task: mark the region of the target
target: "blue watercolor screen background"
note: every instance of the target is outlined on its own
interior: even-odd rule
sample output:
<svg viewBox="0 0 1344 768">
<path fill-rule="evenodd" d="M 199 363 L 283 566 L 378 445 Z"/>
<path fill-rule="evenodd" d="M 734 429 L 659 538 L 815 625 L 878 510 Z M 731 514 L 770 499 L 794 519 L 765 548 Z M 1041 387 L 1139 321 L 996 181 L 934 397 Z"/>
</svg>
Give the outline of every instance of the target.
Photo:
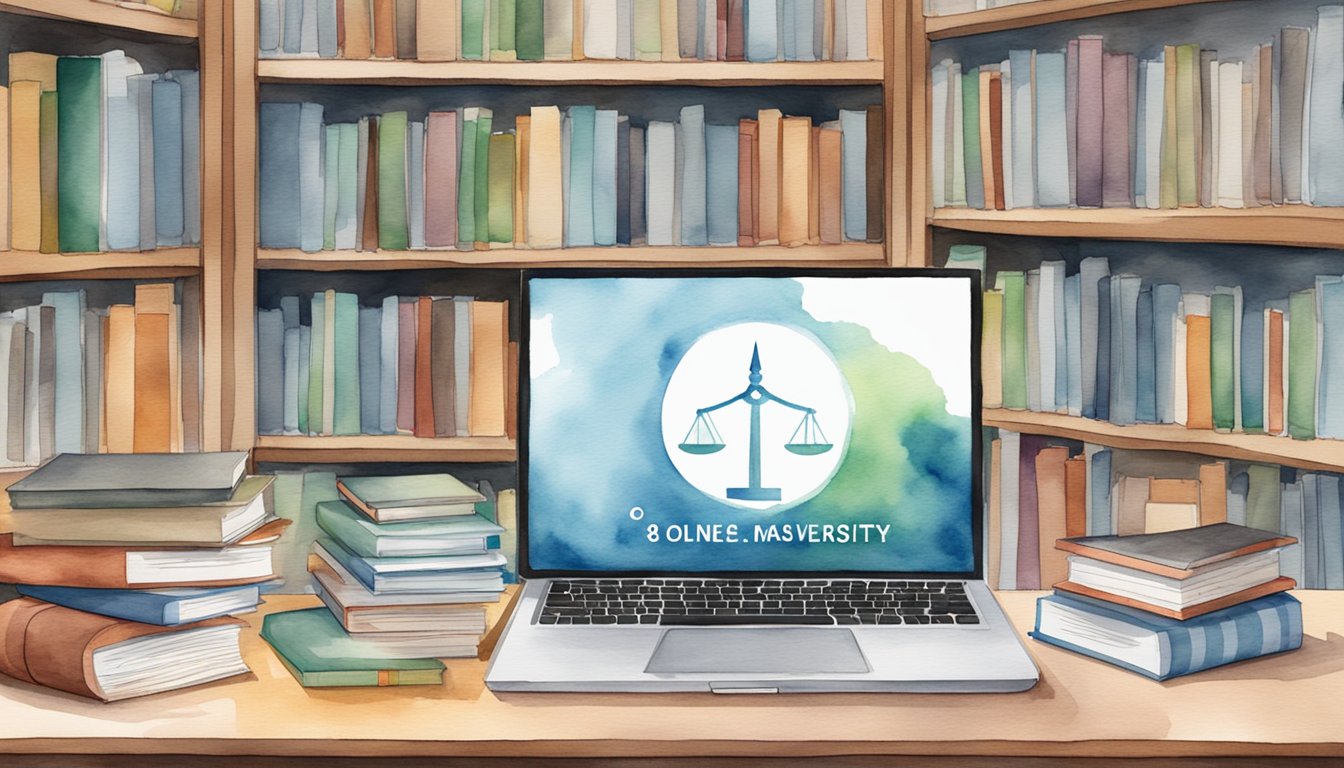
<svg viewBox="0 0 1344 768">
<path fill-rule="evenodd" d="M 912 572 L 973 572 L 971 419 L 948 414 L 943 391 L 920 361 L 876 343 L 866 327 L 847 322 L 819 322 L 803 309 L 803 285 L 792 279 L 759 277 L 610 278 L 533 278 L 530 282 L 530 320 L 548 319 L 559 363 L 531 379 L 528 417 L 527 514 L 529 563 L 533 570 L 658 570 L 671 571 L 828 570 Z M 811 499 L 778 513 L 746 510 L 710 499 L 683 480 L 667 456 L 661 437 L 661 399 L 679 359 L 702 334 L 740 322 L 773 322 L 805 330 L 827 346 L 852 390 L 854 409 L 848 451 L 831 481 Z M 646 539 L 647 524 L 737 523 L 748 538 L 755 524 L 880 523 L 892 525 L 886 543 L 673 543 Z M 939 319 L 932 318 L 914 333 L 937 333 Z M 956 348 L 969 349 L 970 339 L 947 339 Z M 630 509 L 637 506 L 645 511 L 642 521 L 631 520 Z M 898 298 L 900 278 L 890 278 Z"/>
</svg>

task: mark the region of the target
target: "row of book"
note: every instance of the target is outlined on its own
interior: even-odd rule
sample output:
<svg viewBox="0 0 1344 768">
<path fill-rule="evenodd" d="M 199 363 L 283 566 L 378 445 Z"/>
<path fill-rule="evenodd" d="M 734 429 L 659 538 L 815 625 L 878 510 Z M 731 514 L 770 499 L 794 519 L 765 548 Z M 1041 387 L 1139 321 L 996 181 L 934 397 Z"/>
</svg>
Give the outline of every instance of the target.
<svg viewBox="0 0 1344 768">
<path fill-rule="evenodd" d="M 41 304 L 0 312 L 0 454 L 0 467 L 35 467 L 59 453 L 152 453 L 198 451 L 201 445 L 201 367 L 199 303 L 195 281 L 183 281 L 182 299 L 178 300 L 174 283 L 148 283 L 135 286 L 135 303 L 91 308 L 84 290 L 51 291 L 43 294 Z"/>
<path fill-rule="evenodd" d="M 248 674 L 240 652 L 241 621 L 233 615 L 255 611 L 261 600 L 261 584 L 275 579 L 271 548 L 290 523 L 273 515 L 270 477 L 246 476 L 247 452 L 168 455 L 60 455 L 8 488 L 13 532 L 0 535 L 0 581 L 17 584 L 21 598 L 0 605 L 0 672 L 23 681 L 109 702 Z"/>
<path fill-rule="evenodd" d="M 932 156 L 934 205 L 995 209 L 1043 207 L 1234 208 L 1290 204 L 1344 206 L 1344 156 L 1336 150 L 1344 140 L 1344 117 L 1339 106 L 1344 73 L 1344 5 L 1319 7 L 1317 24 L 1312 28 L 1288 27 L 1240 57 L 1190 44 L 1168 45 L 1153 60 L 1105 50 L 1103 36 L 1087 34 L 1069 42 L 1065 51 L 1010 50 L 1004 61 L 974 66 L 945 58 L 932 69 Z"/>
<path fill-rule="evenodd" d="M 881 50 L 882 4 L 876 0 L 460 0 L 438 3 L 409 0 L 260 0 L 258 29 L 260 56 L 362 59 L 544 61 L 594 59 L 656 61 L 866 61 Z"/>
<path fill-rule="evenodd" d="M 757 118 L 726 125 L 707 124 L 703 105 L 683 107 L 678 122 L 653 121 L 641 127 L 619 112 L 590 106 L 536 107 L 514 119 L 514 131 L 495 131 L 495 115 L 484 107 L 429 113 L 425 121 L 409 121 L 407 112 L 391 112 L 350 123 L 324 124 L 322 105 L 270 102 L 260 105 L 260 242 L 262 247 L 319 250 L 438 248 L 546 248 L 628 245 L 794 245 L 882 240 L 885 208 L 883 186 L 884 146 L 882 109 L 840 110 L 838 120 L 814 125 L 811 117 L 784 116 L 778 109 L 759 110 Z"/>
<path fill-rule="evenodd" d="M 262 635 L 303 686 L 440 684 L 444 658 L 474 657 L 487 627 L 486 603 L 497 603 L 504 587 L 505 558 L 499 551 L 505 528 L 499 525 L 499 512 L 485 495 L 447 474 L 427 475 L 339 478 L 337 486 L 341 499 L 317 504 L 316 522 L 326 536 L 315 543 L 308 565 L 314 588 L 326 607 L 271 614 L 264 619 Z"/>
<path fill-rule="evenodd" d="M 8 87 L 0 87 L 0 180 L 0 249 L 53 253 L 141 250 L 199 244 L 201 239 L 200 74 L 193 70 L 175 70 L 162 74 L 144 73 L 140 64 L 118 49 L 98 56 L 58 56 L 36 52 L 10 53 Z"/>
<path fill-rule="evenodd" d="M 1101 660 L 1159 681 L 1227 664 L 1300 648 L 1303 632 L 1300 601 L 1286 593 L 1294 581 L 1279 574 L 1281 551 L 1296 544 L 1293 539 L 1234 524 L 1222 523 L 1189 529 L 1135 536 L 1108 535 L 1060 539 L 1054 546 L 1068 555 L 1068 579 L 1055 585 L 1053 594 L 1039 598 L 1032 638 Z"/>
<path fill-rule="evenodd" d="M 1344 589 L 1344 541 L 1340 475 L 1165 452 L 1113 449 L 1003 430 L 990 443 L 988 488 L 987 577 L 993 587 L 1004 589 L 1042 589 L 1066 579 L 1067 556 L 1053 545 L 1057 539 L 1082 536 L 1128 536 L 1186 529 L 1226 522 L 1293 537 L 1298 543 L 1283 550 L 1280 565 L 1283 575 L 1302 587 L 1312 589 Z"/>
<path fill-rule="evenodd" d="M 513 355 L 508 341 L 508 303 L 460 297 L 386 297 L 378 306 L 360 307 L 357 294 L 326 290 L 303 302 L 296 296 L 281 298 L 280 308 L 257 310 L 257 429 L 260 434 L 349 435 L 358 434 L 410 434 L 421 437 L 502 436 L 510 431 Z M 305 324 L 300 303 L 309 305 Z"/>
<path fill-rule="evenodd" d="M 1070 275 L 1064 261 L 1047 261 L 1031 271 L 999 270 L 985 298 L 982 368 L 985 406 L 1062 413 L 1121 424 L 1176 423 L 1190 428 L 1290 436 L 1296 439 L 1344 438 L 1344 376 L 1337 371 L 1344 362 L 1344 279 L 1334 275 L 1316 276 L 1313 284 L 1278 300 L 1247 304 L 1240 286 L 1218 286 L 1210 293 L 1187 291 L 1175 283 L 1150 284 L 1137 274 L 1111 273 L 1106 257 L 1083 258 L 1077 273 Z M 984 248 L 956 245 L 948 264 L 982 265 Z"/>
<path fill-rule="evenodd" d="M 201 0 L 97 0 L 101 2 L 135 10 L 142 10 L 181 18 L 194 19 L 198 18 Z"/>
</svg>

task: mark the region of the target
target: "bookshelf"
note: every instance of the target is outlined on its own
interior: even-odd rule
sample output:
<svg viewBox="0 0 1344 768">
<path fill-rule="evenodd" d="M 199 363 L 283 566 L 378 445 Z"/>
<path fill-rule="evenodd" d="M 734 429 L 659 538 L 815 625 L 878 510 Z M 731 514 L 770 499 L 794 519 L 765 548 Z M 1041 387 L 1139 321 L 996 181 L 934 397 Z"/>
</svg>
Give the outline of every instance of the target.
<svg viewBox="0 0 1344 768">
<path fill-rule="evenodd" d="M 34 15 L 113 27 L 125 30 L 136 30 L 160 35 L 183 38 L 200 38 L 199 20 L 172 17 L 152 10 L 135 9 L 97 0 L 6 0 L 0 3 L 0 11 Z M 208 12 L 203 11 L 202 16 L 208 16 Z"/>
</svg>

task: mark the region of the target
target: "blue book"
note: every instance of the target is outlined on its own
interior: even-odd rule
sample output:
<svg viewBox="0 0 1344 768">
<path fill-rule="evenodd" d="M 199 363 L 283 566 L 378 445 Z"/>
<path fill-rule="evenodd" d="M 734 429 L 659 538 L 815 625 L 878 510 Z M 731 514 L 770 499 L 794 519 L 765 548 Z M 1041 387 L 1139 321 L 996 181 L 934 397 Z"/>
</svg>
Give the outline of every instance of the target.
<svg viewBox="0 0 1344 768">
<path fill-rule="evenodd" d="M 1110 349 L 1111 353 L 1111 399 L 1109 419 L 1114 424 L 1128 425 L 1136 423 L 1138 370 L 1137 322 L 1138 297 L 1141 283 L 1137 275 L 1124 274 L 1111 276 L 1111 303 L 1109 316 L 1111 325 Z"/>
<path fill-rule="evenodd" d="M 1259 433 L 1264 431 L 1263 392 L 1264 341 L 1263 326 L 1263 309 L 1256 305 L 1244 309 L 1242 317 L 1240 369 L 1242 428 L 1246 433 Z"/>
<path fill-rule="evenodd" d="M 1108 449 L 1102 449 L 1092 454 L 1089 464 L 1089 475 L 1087 480 L 1088 502 L 1086 528 L 1089 536 L 1097 536 L 1110 535 L 1112 531 L 1111 516 L 1112 464 L 1112 452 Z"/>
<path fill-rule="evenodd" d="M 283 14 L 282 51 L 287 54 L 300 54 L 302 50 L 303 0 L 283 0 L 284 4 Z"/>
<path fill-rule="evenodd" d="M 335 240 L 337 206 L 339 198 L 339 164 L 341 156 L 341 133 L 339 124 L 324 125 L 323 180 L 323 216 L 322 249 L 331 250 L 336 249 Z"/>
<path fill-rule="evenodd" d="M 1108 274 L 1101 277 L 1097 282 L 1097 337 L 1095 367 L 1095 385 L 1094 418 L 1101 420 L 1109 420 L 1111 407 L 1112 324 L 1111 317 L 1112 277 Z"/>
<path fill-rule="evenodd" d="M 1075 274 L 1065 277 L 1064 307 L 1066 358 L 1067 363 L 1065 397 L 1068 415 L 1081 416 L 1083 370 L 1081 365 L 1082 357 L 1081 347 L 1083 332 L 1081 325 L 1081 274 Z"/>
<path fill-rule="evenodd" d="M 1324 573 L 1321 532 L 1320 473 L 1304 473 L 1301 478 L 1302 489 L 1303 529 L 1301 540 L 1303 547 L 1303 579 L 1300 586 L 1307 589 L 1324 589 Z"/>
<path fill-rule="evenodd" d="M 43 294 L 42 305 L 54 308 L 54 329 L 55 371 L 54 448 L 56 453 L 84 453 L 84 358 L 83 345 L 84 331 L 85 291 L 78 290 L 50 292 Z"/>
<path fill-rule="evenodd" d="M 284 328 L 288 329 L 297 328 L 301 325 L 300 305 L 298 296 L 286 296 L 281 298 L 280 303 L 280 308 L 282 315 Z"/>
<path fill-rule="evenodd" d="M 315 103 L 303 103 L 301 107 L 298 141 L 289 151 L 298 153 L 299 188 L 300 246 L 307 253 L 322 250 L 324 243 L 324 217 L 326 196 L 324 187 L 323 148 L 324 132 L 323 119 L 324 107 Z"/>
<path fill-rule="evenodd" d="M 261 434 L 281 434 L 284 427 L 284 331 L 282 310 L 257 309 L 256 364 L 257 368 L 256 389 L 257 432 Z"/>
<path fill-rule="evenodd" d="M 139 250 L 151 250 L 157 247 L 158 230 L 155 220 L 156 198 L 155 192 L 154 151 L 153 86 L 159 76 L 151 74 L 141 74 L 128 77 L 128 101 L 138 112 L 137 124 L 139 129 L 139 163 L 138 186 L 140 197 L 138 206 L 140 218 Z"/>
<path fill-rule="evenodd" d="M 1318 19 L 1312 42 L 1311 78 L 1308 93 L 1309 144 L 1304 149 L 1309 155 L 1308 174 L 1312 199 L 1306 202 L 1321 206 L 1344 206 L 1344 151 L 1344 113 L 1341 109 L 1341 92 L 1344 88 L 1344 5 L 1326 5 L 1318 7 Z"/>
<path fill-rule="evenodd" d="M 425 123 L 421 121 L 408 122 L 407 161 L 407 209 L 409 246 L 414 249 L 426 248 L 425 233 L 426 216 L 425 207 Z"/>
<path fill-rule="evenodd" d="M 18 585 L 19 594 L 81 611 L 159 626 L 174 626 L 225 615 L 252 611 L 260 602 L 260 586 L 250 585 L 215 588 L 175 588 L 144 590 L 106 589 L 27 585 Z"/>
<path fill-rule="evenodd" d="M 339 56 L 337 23 L 338 17 L 337 0 L 317 0 L 317 52 L 321 58 L 333 58 Z"/>
<path fill-rule="evenodd" d="M 1156 390 L 1154 316 L 1154 297 L 1152 289 L 1146 287 L 1139 290 L 1136 315 L 1137 321 L 1137 386 L 1135 419 L 1141 423 L 1153 423 L 1157 421 L 1156 412 Z"/>
<path fill-rule="evenodd" d="M 396 429 L 398 377 L 398 355 L 399 333 L 398 296 L 385 297 L 382 303 L 379 378 L 380 385 L 379 406 L 379 418 L 376 423 L 378 432 L 384 434 L 394 434 Z M 365 427 L 373 432 L 371 424 Z"/>
<path fill-rule="evenodd" d="M 1274 594 L 1183 621 L 1162 617 L 1145 611 L 1089 598 L 1059 592 L 1038 598 L 1035 627 L 1030 637 L 1090 656 L 1159 681 L 1231 663 L 1300 648 L 1303 630 L 1300 601 L 1285 593 Z M 1126 626 L 1123 631 L 1113 628 L 1114 621 Z"/>
<path fill-rule="evenodd" d="M 1318 376 L 1317 437 L 1336 439 L 1344 438 L 1344 281 L 1333 278 L 1317 280 L 1318 321 L 1320 325 L 1320 371 Z"/>
<path fill-rule="evenodd" d="M 681 108 L 680 119 L 683 155 L 682 176 L 680 186 L 681 244 L 688 246 L 702 246 L 708 244 L 707 204 L 707 172 L 706 137 L 703 105 L 693 105 Z"/>
<path fill-rule="evenodd" d="M 1065 55 L 1058 52 L 1037 52 L 1035 56 L 1035 100 L 1034 123 L 1035 157 L 1035 204 L 1040 207 L 1067 207 L 1070 203 L 1070 191 L 1068 145 L 1066 130 L 1066 100 Z M 1016 71 L 1015 62 L 1011 67 Z"/>
<path fill-rule="evenodd" d="M 842 134 L 842 215 L 844 236 L 847 240 L 865 241 L 867 236 L 867 184 L 866 179 L 867 161 L 866 112 L 861 110 L 843 110 L 839 111 Z"/>
<path fill-rule="evenodd" d="M 595 245 L 594 228 L 593 170 L 596 110 L 594 106 L 575 106 L 568 109 L 567 121 L 570 132 L 568 175 L 565 203 L 567 216 L 566 245 L 570 247 Z"/>
<path fill-rule="evenodd" d="M 1005 152 L 1009 151 L 1008 143 L 1011 139 L 1012 185 L 1011 193 L 1014 207 L 1027 208 L 1035 206 L 1036 185 L 1035 178 L 1035 152 L 1034 125 L 1030 117 L 1033 113 L 1033 80 L 1030 75 L 1035 56 L 1029 48 L 1009 51 L 1010 70 L 1014 75 L 1011 79 L 1011 106 L 1013 115 L 1024 118 L 1012 120 L 1011 136 L 1004 136 Z"/>
<path fill-rule="evenodd" d="M 182 168 L 183 180 L 182 204 L 183 214 L 183 243 L 187 245 L 198 245 L 201 241 L 202 214 L 201 207 L 200 82 L 199 72 L 194 70 L 175 70 L 169 73 L 181 86 Z"/>
<path fill-rule="evenodd" d="M 1174 353 L 1174 334 L 1177 323 L 1182 290 L 1178 284 L 1158 284 L 1153 288 L 1154 366 L 1156 420 L 1160 423 L 1175 423 L 1175 389 L 1176 375 Z M 1184 376 L 1183 370 L 1179 375 Z"/>
<path fill-rule="evenodd" d="M 814 16 L 817 3 L 813 0 L 796 0 L 792 24 L 794 36 L 794 59 L 801 61 L 813 61 L 818 58 L 815 53 L 815 39 L 822 35 L 822 27 L 814 22 Z"/>
<path fill-rule="evenodd" d="M 319 28 L 318 10 L 319 0 L 303 0 L 301 28 L 301 53 L 313 55 L 317 54 L 319 50 L 319 44 L 318 40 Z"/>
<path fill-rule="evenodd" d="M 776 0 L 744 0 L 745 46 L 745 59 L 754 62 L 775 61 L 779 56 L 779 14 Z"/>
<path fill-rule="evenodd" d="M 1319 476 L 1319 488 L 1318 493 L 1321 551 L 1322 587 L 1326 589 L 1344 589 L 1344 521 L 1342 517 L 1340 490 L 1340 476 L 1323 472 Z"/>
<path fill-rule="evenodd" d="M 263 248 L 297 248 L 300 244 L 300 197 L 299 162 L 295 149 L 298 145 L 300 124 L 300 105 L 296 103 L 270 103 L 261 103 L 259 113 L 259 241 Z"/>
<path fill-rule="evenodd" d="M 1097 398 L 1099 330 L 1102 326 L 1099 321 L 1099 300 L 1098 282 L 1109 273 L 1108 260 L 1104 257 L 1090 257 L 1082 260 L 1079 270 L 1081 282 L 1080 290 L 1082 339 L 1081 344 L 1082 376 L 1082 394 L 1081 415 L 1085 418 L 1097 418 L 1096 408 Z"/>
<path fill-rule="evenodd" d="M 152 84 L 152 104 L 155 210 L 157 241 L 158 246 L 182 246 L 185 231 L 183 199 L 184 177 L 183 120 L 183 97 L 181 84 L 173 80 L 162 78 Z"/>
<path fill-rule="evenodd" d="M 617 160 L 618 114 L 616 110 L 596 110 L 594 115 L 592 194 L 593 240 L 596 245 L 605 246 L 615 245 L 617 241 Z"/>
<path fill-rule="evenodd" d="M 1285 547 L 1280 553 L 1280 574 L 1294 580 L 1300 588 L 1305 588 L 1306 584 L 1303 565 L 1304 534 L 1303 486 L 1302 479 L 1293 477 L 1283 483 L 1280 497 L 1281 509 L 1279 529 L 1282 534 L 1296 539 L 1297 543 Z M 1291 475 L 1294 470 L 1286 470 Z"/>
<path fill-rule="evenodd" d="M 737 200 L 738 180 L 738 127 L 733 125 L 706 125 L 706 201 L 708 242 L 713 245 L 736 245 L 739 225 Z"/>
<path fill-rule="evenodd" d="M 381 307 L 360 307 L 359 312 L 359 356 L 358 360 L 360 404 L 359 415 L 360 432 L 367 434 L 380 431 L 381 413 L 381 352 L 383 311 Z"/>
<path fill-rule="evenodd" d="M 284 331 L 283 350 L 283 430 L 285 434 L 299 434 L 298 420 L 300 365 L 300 356 L 302 329 L 298 327 L 286 327 Z"/>
<path fill-rule="evenodd" d="M 798 7 L 802 4 L 802 0 L 781 0 L 782 9 L 778 18 L 780 27 L 779 36 L 779 46 L 782 52 L 780 58 L 786 61 L 798 61 L 796 19 Z"/>
<path fill-rule="evenodd" d="M 281 51 L 281 9 L 283 0 L 259 0 L 258 7 L 257 30 L 259 51 L 262 56 L 275 55 Z"/>
<path fill-rule="evenodd" d="M 140 245 L 140 195 L 139 112 L 137 102 L 132 99 L 128 77 L 139 72 L 140 66 L 119 50 L 104 54 L 105 157 L 107 164 L 106 247 L 112 250 L 138 249 Z"/>
<path fill-rule="evenodd" d="M 507 561 L 495 550 L 473 555 L 395 557 L 365 557 L 355 554 L 331 538 L 321 538 L 315 543 L 353 575 L 373 594 L 469 592 L 495 593 L 503 590 L 502 566 Z"/>
</svg>

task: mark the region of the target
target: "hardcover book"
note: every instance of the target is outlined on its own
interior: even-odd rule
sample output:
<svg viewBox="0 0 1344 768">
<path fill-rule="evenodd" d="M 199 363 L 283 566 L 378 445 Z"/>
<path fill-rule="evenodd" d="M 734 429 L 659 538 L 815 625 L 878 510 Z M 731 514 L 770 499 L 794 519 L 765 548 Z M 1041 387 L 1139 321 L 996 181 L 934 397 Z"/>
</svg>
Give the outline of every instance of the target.
<svg viewBox="0 0 1344 768">
<path fill-rule="evenodd" d="M 261 634 L 296 680 L 305 687 L 432 685 L 441 684 L 444 665 L 435 659 L 400 659 L 378 658 L 372 643 L 365 643 L 349 636 L 326 608 L 318 608 L 272 614 L 265 617 Z"/>
<path fill-rule="evenodd" d="M 187 454 L 61 454 L 7 489 L 13 509 L 66 508 L 105 508 L 164 507 L 208 504 L 229 501 L 244 476 L 248 454 L 244 452 Z"/>
</svg>

